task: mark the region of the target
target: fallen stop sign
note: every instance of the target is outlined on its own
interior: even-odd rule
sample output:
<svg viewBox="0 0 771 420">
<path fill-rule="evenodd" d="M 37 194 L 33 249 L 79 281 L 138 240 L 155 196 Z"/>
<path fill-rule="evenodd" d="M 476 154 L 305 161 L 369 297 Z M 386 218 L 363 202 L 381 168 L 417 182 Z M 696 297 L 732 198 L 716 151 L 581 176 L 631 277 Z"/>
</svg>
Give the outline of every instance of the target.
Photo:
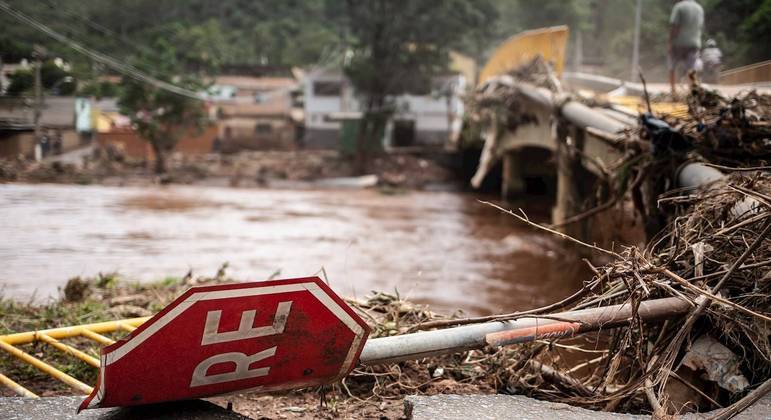
<svg viewBox="0 0 771 420">
<path fill-rule="evenodd" d="M 91 395 L 85 399 L 80 408 L 127 406 L 210 396 L 240 391 L 264 392 L 320 385 L 338 380 L 348 374 L 356 363 L 369 333 L 369 328 L 348 305 L 317 277 L 192 288 L 125 338 L 103 349 L 98 382 Z"/>
</svg>

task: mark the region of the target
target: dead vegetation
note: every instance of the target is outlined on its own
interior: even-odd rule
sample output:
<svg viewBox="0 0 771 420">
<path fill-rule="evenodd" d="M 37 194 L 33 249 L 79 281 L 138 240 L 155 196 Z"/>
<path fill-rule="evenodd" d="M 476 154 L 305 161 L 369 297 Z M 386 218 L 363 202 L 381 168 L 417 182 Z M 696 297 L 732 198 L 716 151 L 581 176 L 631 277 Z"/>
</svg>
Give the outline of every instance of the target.
<svg viewBox="0 0 771 420">
<path fill-rule="evenodd" d="M 548 307 L 549 311 L 576 309 L 626 303 L 636 306 L 648 299 L 673 297 L 689 302 L 690 314 L 661 323 L 644 323 L 637 314 L 627 327 L 605 332 L 570 346 L 583 352 L 601 351 L 576 362 L 554 355 L 554 344 L 536 344 L 506 363 L 520 369 L 509 377 L 507 390 L 595 409 L 639 413 L 669 414 L 716 409 L 733 405 L 753 389 L 766 389 L 771 375 L 771 346 L 768 339 L 771 326 L 771 187 L 771 98 L 751 91 L 729 99 L 703 87 L 693 78 L 687 114 L 655 115 L 649 112 L 639 117 L 639 124 L 617 137 L 589 130 L 620 150 L 623 157 L 613 164 L 598 164 L 601 174 L 594 200 L 580 213 L 547 231 L 586 221 L 631 202 L 649 237 L 647 246 L 607 250 L 566 237 L 611 260 L 603 266 L 592 267 L 596 276 L 570 299 Z M 514 129 L 529 113 L 520 107 L 514 82 L 525 82 L 558 93 L 561 88 L 550 81 L 549 70 L 536 60 L 477 93 L 470 106 L 479 121 L 494 133 Z M 689 162 L 700 162 L 729 173 L 728 177 L 697 190 L 677 189 L 677 170 Z M 533 226 L 524 214 L 508 213 Z M 463 321 L 463 323 L 488 321 L 496 317 Z M 515 318 L 522 314 L 506 314 L 502 319 Z"/>
<path fill-rule="evenodd" d="M 591 362 L 595 368 L 560 378 L 555 385 L 535 388 L 519 387 L 538 397 L 561 401 L 596 409 L 629 412 L 664 412 L 703 411 L 729 405 L 771 377 L 771 348 L 769 341 L 771 283 L 767 280 L 771 274 L 771 248 L 768 237 L 771 215 L 766 204 L 760 205 L 753 197 L 768 197 L 771 192 L 771 178 L 757 174 L 753 176 L 734 175 L 720 186 L 682 196 L 671 196 L 661 201 L 675 207 L 673 222 L 644 249 L 625 248 L 612 263 L 594 269 L 597 276 L 583 288 L 583 298 L 567 308 L 577 309 L 629 302 L 637 305 L 644 300 L 666 297 L 677 297 L 687 301 L 693 306 L 688 316 L 658 324 L 645 324 L 636 315 L 629 327 L 613 330 L 607 337 L 607 352 Z M 694 348 L 705 339 L 710 350 L 707 354 L 696 354 Z M 596 349 L 596 342 L 581 346 L 588 350 Z"/>
</svg>

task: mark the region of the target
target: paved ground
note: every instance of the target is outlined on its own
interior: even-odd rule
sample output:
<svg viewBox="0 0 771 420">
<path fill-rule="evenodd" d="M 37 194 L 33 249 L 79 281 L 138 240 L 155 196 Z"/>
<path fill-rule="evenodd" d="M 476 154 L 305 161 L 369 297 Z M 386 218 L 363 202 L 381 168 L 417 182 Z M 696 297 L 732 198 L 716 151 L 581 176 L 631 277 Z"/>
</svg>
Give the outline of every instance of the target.
<svg viewBox="0 0 771 420">
<path fill-rule="evenodd" d="M 563 404 L 540 401 L 523 396 L 497 395 L 438 395 L 434 396 L 410 396 L 405 399 L 405 412 L 409 420 L 432 420 L 436 419 L 459 420 L 475 419 L 486 420 L 518 419 L 539 420 L 612 420 L 635 419 L 650 419 L 650 416 L 617 414 L 592 411 Z M 744 412 L 733 418 L 739 420 L 771 419 L 771 396 L 767 396 Z M 716 412 L 712 412 L 699 415 L 691 414 L 679 417 L 683 420 L 705 419 Z"/>
<path fill-rule="evenodd" d="M 563 404 L 540 401 L 522 396 L 496 395 L 438 395 L 434 396 L 408 396 L 404 402 L 406 418 L 412 420 L 433 420 L 437 419 L 458 420 L 476 419 L 485 420 L 520 419 L 535 420 L 624 420 L 650 419 L 650 416 L 596 412 Z M 0 419 L 15 420 L 45 420 L 49 419 L 80 420 L 179 419 L 245 420 L 249 418 L 206 401 L 198 400 L 125 408 L 86 410 L 76 415 L 76 409 L 83 397 L 54 397 L 35 400 L 22 398 L 0 398 Z M 740 420 L 771 419 L 771 394 L 734 418 Z M 692 413 L 679 418 L 683 420 L 693 420 L 706 419 L 717 412 L 696 415 Z"/>
<path fill-rule="evenodd" d="M 83 157 L 90 155 L 93 151 L 93 145 L 88 145 L 57 155 L 49 156 L 42 160 L 47 163 L 58 162 L 65 164 L 71 164 L 80 167 L 83 163 Z"/>
<path fill-rule="evenodd" d="M 140 419 L 152 420 L 159 419 L 180 420 L 184 419 L 199 420 L 207 419 L 216 420 L 248 420 L 248 418 L 227 410 L 209 402 L 198 400 L 152 405 L 130 408 L 123 408 L 84 410 L 79 414 L 75 413 L 83 397 L 57 397 L 36 399 L 20 398 L 0 398 L 0 419 L 9 420 L 46 420 L 50 419 L 65 420 L 117 420 Z"/>
</svg>

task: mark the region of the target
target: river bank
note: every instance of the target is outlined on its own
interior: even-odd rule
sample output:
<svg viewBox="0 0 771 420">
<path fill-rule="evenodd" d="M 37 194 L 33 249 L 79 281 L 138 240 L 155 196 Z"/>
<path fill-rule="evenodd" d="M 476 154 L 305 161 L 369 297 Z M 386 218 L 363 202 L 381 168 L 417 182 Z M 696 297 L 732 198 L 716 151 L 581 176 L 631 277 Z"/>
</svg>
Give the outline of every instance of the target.
<svg viewBox="0 0 771 420">
<path fill-rule="evenodd" d="M 245 151 L 233 154 L 211 154 L 195 156 L 172 155 L 168 161 L 168 173 L 158 175 L 153 172 L 152 162 L 129 159 L 105 150 L 94 149 L 88 153 L 79 153 L 76 159 L 51 157 L 39 162 L 27 160 L 0 160 L 0 182 L 96 184 L 114 186 L 143 186 L 165 184 L 242 187 L 305 188 L 354 188 L 379 187 L 387 191 L 406 189 L 437 189 L 457 188 L 458 180 L 454 173 L 435 159 L 443 154 L 403 153 L 399 152 L 383 154 L 372 159 L 365 177 L 356 173 L 352 159 L 340 155 L 337 151 L 319 150 L 284 151 Z"/>
<path fill-rule="evenodd" d="M 223 406 L 231 405 L 236 412 L 256 418 L 402 418 L 404 410 L 402 398 L 409 394 L 434 395 L 444 393 L 495 393 L 495 381 L 501 374 L 495 370 L 503 358 L 509 357 L 507 350 L 482 351 L 473 358 L 452 355 L 385 366 L 358 368 L 342 382 L 324 388 L 259 395 L 241 395 L 212 398 L 213 402 Z M 107 274 L 92 278 L 73 278 L 67 284 L 58 300 L 42 305 L 20 303 L 12 300 L 0 299 L 0 310 L 4 315 L 0 321 L 0 335 L 16 332 L 150 315 L 158 311 L 191 286 L 233 283 L 237 281 L 227 275 L 227 266 L 222 266 L 213 277 L 188 276 L 183 278 L 170 278 L 147 284 L 130 282 L 115 274 Z M 419 323 L 449 318 L 432 312 L 425 306 L 404 301 L 397 295 L 377 292 L 359 300 L 347 299 L 347 303 L 371 324 L 373 338 L 405 333 Z M 72 395 L 73 390 L 0 351 L 0 371 L 40 396 Z M 80 360 L 46 348 L 38 343 L 19 347 L 41 358 L 84 383 L 96 383 L 97 370 Z M 94 357 L 98 357 L 99 345 L 82 337 L 65 341 Z M 0 387 L 0 396 L 7 397 L 15 395 L 9 389 Z M 125 332 L 105 334 L 113 340 L 119 339 Z"/>
</svg>

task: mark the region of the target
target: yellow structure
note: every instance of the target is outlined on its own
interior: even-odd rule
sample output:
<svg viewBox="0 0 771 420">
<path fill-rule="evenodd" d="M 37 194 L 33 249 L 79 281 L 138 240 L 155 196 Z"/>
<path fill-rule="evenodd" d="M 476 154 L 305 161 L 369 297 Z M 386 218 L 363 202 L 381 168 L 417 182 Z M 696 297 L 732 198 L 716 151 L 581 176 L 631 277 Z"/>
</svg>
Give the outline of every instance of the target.
<svg viewBox="0 0 771 420">
<path fill-rule="evenodd" d="M 565 55 L 568 37 L 568 27 L 563 25 L 526 31 L 518 34 L 508 39 L 499 46 L 483 68 L 480 74 L 479 83 L 483 83 L 492 77 L 503 74 L 526 63 L 539 54 L 543 56 L 547 62 L 551 62 L 557 74 L 561 74 L 564 68 Z"/>
<path fill-rule="evenodd" d="M 607 98 L 608 101 L 624 109 L 631 114 L 641 114 L 647 112 L 647 106 L 644 99 L 637 96 L 613 96 Z M 665 115 L 678 118 L 684 118 L 688 116 L 688 105 L 683 103 L 671 102 L 652 102 L 651 109 L 655 115 Z"/>
<path fill-rule="evenodd" d="M 96 368 L 100 367 L 100 360 L 60 341 L 67 338 L 82 337 L 95 341 L 102 345 L 109 345 L 115 341 L 101 334 L 120 331 L 131 332 L 150 318 L 144 317 L 58 328 L 4 335 L 0 335 L 0 349 L 22 361 L 28 364 L 84 394 L 90 394 L 93 388 L 40 359 L 25 352 L 15 346 L 39 342 L 47 344 L 69 355 L 77 358 Z M 0 384 L 7 387 L 23 397 L 38 398 L 38 396 L 10 378 L 0 373 Z"/>
<path fill-rule="evenodd" d="M 473 87 L 476 83 L 476 75 L 477 69 L 476 62 L 470 57 L 455 51 L 449 51 L 450 64 L 449 67 L 451 71 L 454 71 L 463 75 L 468 85 Z"/>
</svg>

